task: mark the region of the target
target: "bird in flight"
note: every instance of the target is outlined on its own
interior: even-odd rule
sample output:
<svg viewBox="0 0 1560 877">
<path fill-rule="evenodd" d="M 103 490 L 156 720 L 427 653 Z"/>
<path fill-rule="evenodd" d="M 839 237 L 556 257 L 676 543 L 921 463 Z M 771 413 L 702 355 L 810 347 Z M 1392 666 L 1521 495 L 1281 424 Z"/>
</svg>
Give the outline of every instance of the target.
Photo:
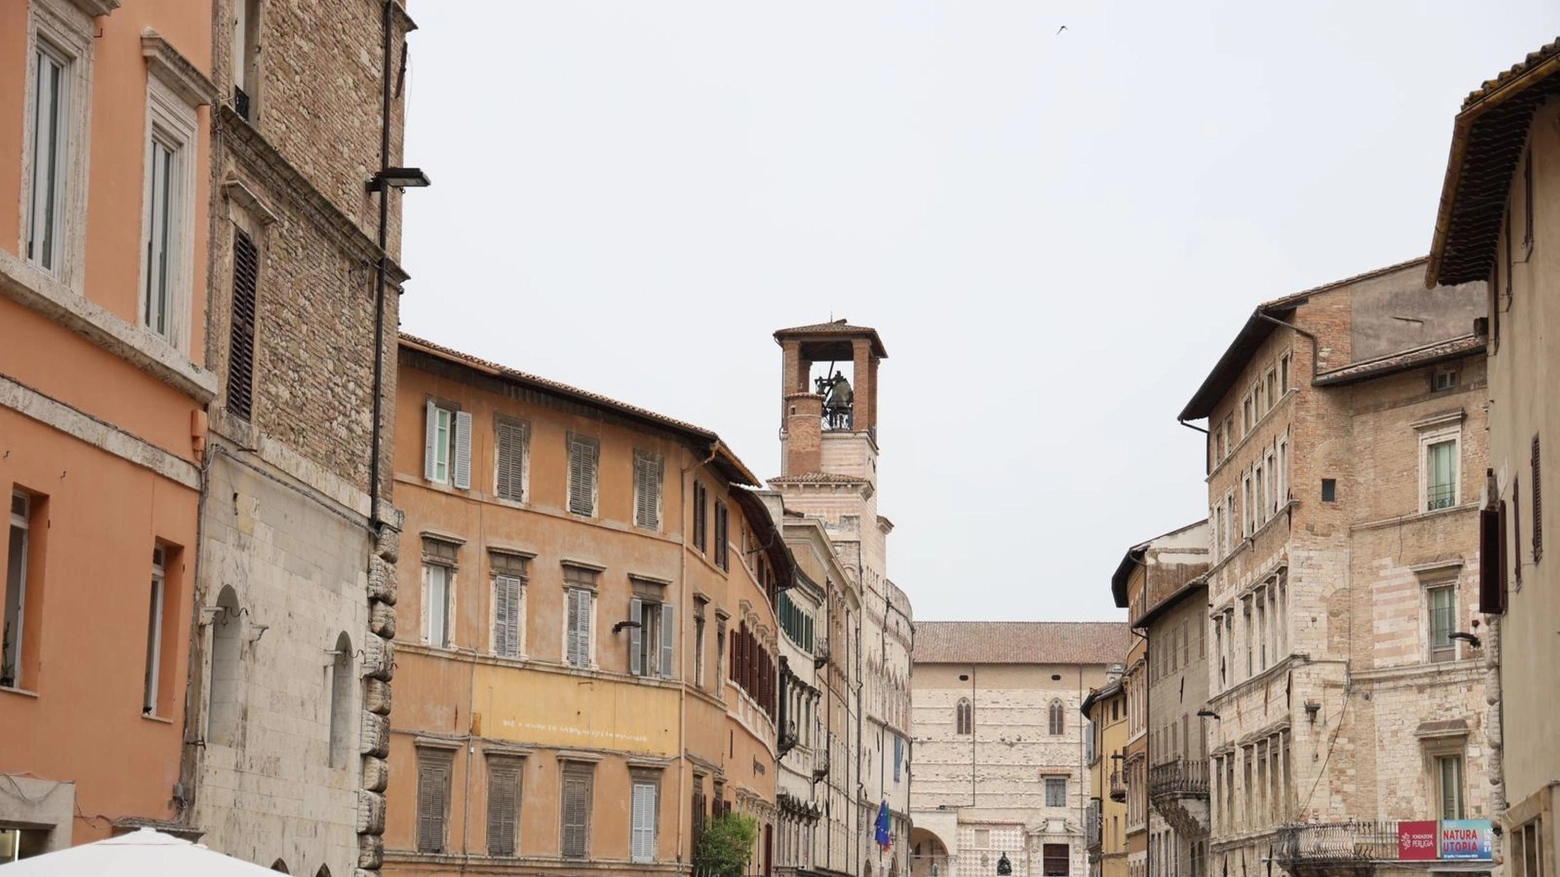
<svg viewBox="0 0 1560 877">
<path fill-rule="evenodd" d="M 1067 25 L 1061 25 L 1056 33 L 1058 35 L 1067 29 Z"/>
</svg>

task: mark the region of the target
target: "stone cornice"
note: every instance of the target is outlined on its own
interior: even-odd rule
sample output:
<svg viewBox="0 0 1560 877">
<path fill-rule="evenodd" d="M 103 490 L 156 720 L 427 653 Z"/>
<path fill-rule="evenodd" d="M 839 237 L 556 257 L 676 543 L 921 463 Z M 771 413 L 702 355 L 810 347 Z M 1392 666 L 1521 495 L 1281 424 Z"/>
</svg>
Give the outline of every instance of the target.
<svg viewBox="0 0 1560 877">
<path fill-rule="evenodd" d="M 218 105 L 213 115 L 214 127 L 220 139 L 241 161 L 245 168 L 259 177 L 271 194 L 288 199 L 331 239 L 345 250 L 365 262 L 374 263 L 379 257 L 378 245 L 299 171 L 258 131 L 224 103 Z M 397 286 L 408 280 L 409 276 L 396 261 L 386 256 L 386 280 Z"/>
<path fill-rule="evenodd" d="M 219 385 L 216 375 L 198 366 L 163 338 L 142 327 L 130 324 L 89 299 L 76 293 L 49 275 L 7 251 L 0 250 L 0 293 L 81 335 L 100 348 L 126 361 L 201 403 L 207 403 L 216 397 Z"/>
<path fill-rule="evenodd" d="M 149 71 L 192 106 L 208 106 L 214 103 L 217 89 L 210 79 L 171 45 L 167 40 L 148 27 L 141 36 L 142 53 L 145 58 Z"/>
<path fill-rule="evenodd" d="M 74 6 L 90 17 L 106 16 L 110 14 L 120 6 L 120 0 L 69 0 Z"/>
</svg>

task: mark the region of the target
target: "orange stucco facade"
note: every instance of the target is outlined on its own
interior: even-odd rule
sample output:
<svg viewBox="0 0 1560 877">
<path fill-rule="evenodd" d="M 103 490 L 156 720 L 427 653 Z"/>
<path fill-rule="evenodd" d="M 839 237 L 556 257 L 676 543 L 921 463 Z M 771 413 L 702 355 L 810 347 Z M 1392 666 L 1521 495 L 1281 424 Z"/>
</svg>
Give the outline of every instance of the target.
<svg viewBox="0 0 1560 877">
<path fill-rule="evenodd" d="M 6 569 L 6 646 L 0 671 L 0 782 L 18 794 L 0 795 L 0 832 L 32 853 L 97 839 L 138 824 L 177 821 L 179 769 L 206 402 L 215 394 L 215 380 L 203 368 L 208 185 L 205 176 L 212 22 L 210 8 L 173 0 L 136 0 L 122 4 L 66 0 L 21 0 L 0 5 L 0 486 L 10 502 L 10 538 L 0 545 L 0 568 Z M 166 322 L 156 329 L 147 323 L 147 164 L 154 117 L 174 120 L 165 143 L 170 160 Z M 37 182 L 39 124 L 55 134 L 53 190 Z M 38 112 L 41 56 L 59 76 L 53 114 Z M 52 207 L 49 234 L 39 231 L 37 203 Z"/>
<path fill-rule="evenodd" d="M 765 874 L 765 832 L 772 831 L 776 773 L 774 599 L 789 574 L 789 555 L 763 505 L 742 491 L 757 481 L 712 433 L 411 339 L 403 339 L 397 378 L 399 428 L 394 450 L 397 505 L 405 511 L 396 619 L 396 707 L 392 713 L 385 841 L 387 874 L 432 874 L 474 864 L 489 873 L 689 873 L 698 823 L 723 805 L 755 814 L 761 827 L 751 872 Z M 582 839 L 562 811 L 587 781 Z M 634 814 L 644 786 L 655 787 L 652 820 Z M 590 484 L 578 493 L 579 465 L 590 468 Z M 516 796 L 511 819 L 501 812 L 509 794 Z M 446 411 L 454 433 L 439 432 Z M 596 455 L 578 458 L 577 441 Z M 584 606 L 587 623 L 570 611 Z M 518 628 L 506 642 L 504 624 Z M 438 461 L 447 446 L 449 469 Z"/>
</svg>

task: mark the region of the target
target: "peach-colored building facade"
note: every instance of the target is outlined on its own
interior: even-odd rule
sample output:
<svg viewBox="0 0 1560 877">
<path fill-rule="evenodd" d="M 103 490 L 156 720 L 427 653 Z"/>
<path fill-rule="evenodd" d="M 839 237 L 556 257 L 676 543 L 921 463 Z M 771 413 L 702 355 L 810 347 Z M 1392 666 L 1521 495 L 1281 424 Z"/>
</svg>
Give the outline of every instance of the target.
<svg viewBox="0 0 1560 877">
<path fill-rule="evenodd" d="M 397 379 L 396 498 L 405 515 L 397 599 L 396 673 L 385 840 L 387 874 L 440 874 L 463 868 L 514 875 L 573 873 L 689 873 L 699 829 L 711 813 L 728 808 L 750 812 L 761 823 L 751 873 L 771 873 L 778 722 L 781 715 L 774 604 L 793 574 L 791 556 L 760 496 L 746 491 L 759 482 L 713 432 L 403 336 Z"/>
<path fill-rule="evenodd" d="M 196 363 L 204 346 L 210 83 L 212 17 L 209 5 L 159 0 L 15 0 L 0 5 L 0 488 L 8 495 L 9 538 L 0 545 L 0 567 L 5 569 L 4 657 L 0 659 L 0 741 L 0 861 L 95 839 L 139 823 L 172 821 L 180 817 L 179 765 L 206 403 L 216 394 L 216 379 Z"/>
</svg>

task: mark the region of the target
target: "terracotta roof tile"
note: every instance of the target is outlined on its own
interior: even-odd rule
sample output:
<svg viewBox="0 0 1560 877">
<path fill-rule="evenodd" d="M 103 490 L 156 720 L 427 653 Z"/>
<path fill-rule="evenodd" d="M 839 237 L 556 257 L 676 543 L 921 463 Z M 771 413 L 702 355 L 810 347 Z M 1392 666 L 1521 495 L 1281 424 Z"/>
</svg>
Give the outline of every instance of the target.
<svg viewBox="0 0 1560 877">
<path fill-rule="evenodd" d="M 842 319 L 831 322 L 812 324 L 776 330 L 773 335 L 777 342 L 786 338 L 815 336 L 864 335 L 870 337 L 874 351 L 879 358 L 887 358 L 888 354 L 875 328 L 849 324 L 846 320 Z"/>
<path fill-rule="evenodd" d="M 1463 103 L 1462 109 L 1466 110 L 1493 93 L 1534 68 L 1540 63 L 1549 58 L 1560 54 L 1560 39 L 1557 39 L 1530 53 L 1520 62 L 1502 72 L 1496 78 L 1483 82 L 1480 87 L 1469 94 Z"/>
<path fill-rule="evenodd" d="M 771 484 L 810 483 L 823 483 L 856 484 L 867 483 L 867 478 L 833 473 L 816 472 L 777 476 L 767 480 Z"/>
<path fill-rule="evenodd" d="M 922 621 L 915 624 L 913 661 L 922 664 L 1076 664 L 1101 665 L 1124 662 L 1132 639 L 1126 622 L 944 622 Z"/>
<path fill-rule="evenodd" d="M 1482 352 L 1486 346 L 1484 338 L 1472 334 L 1352 364 L 1318 374 L 1313 383 L 1320 386 L 1339 385 L 1368 379 Z"/>
</svg>

